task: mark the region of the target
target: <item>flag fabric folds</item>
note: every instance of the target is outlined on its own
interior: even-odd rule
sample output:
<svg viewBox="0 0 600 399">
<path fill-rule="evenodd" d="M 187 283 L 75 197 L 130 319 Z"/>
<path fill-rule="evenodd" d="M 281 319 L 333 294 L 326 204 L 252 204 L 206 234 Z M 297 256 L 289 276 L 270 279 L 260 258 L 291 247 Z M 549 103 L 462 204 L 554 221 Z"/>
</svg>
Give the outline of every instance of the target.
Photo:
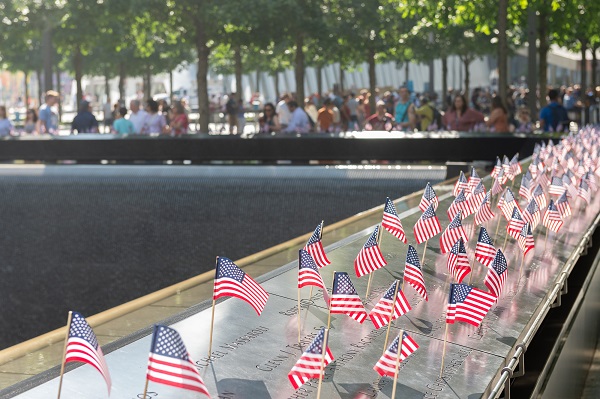
<svg viewBox="0 0 600 399">
<path fill-rule="evenodd" d="M 471 270 L 467 253 L 462 238 L 459 239 L 452 248 L 448 256 L 447 262 L 447 266 L 448 270 L 460 284 L 464 278 Z"/>
<path fill-rule="evenodd" d="M 324 293 L 326 290 L 322 277 L 319 272 L 319 270 L 313 258 L 306 250 L 300 249 L 299 252 L 299 262 L 298 285 L 298 289 L 302 288 L 306 286 L 314 286 L 323 289 Z"/>
<path fill-rule="evenodd" d="M 322 224 L 319 224 L 312 235 L 309 239 L 304 248 L 313 258 L 318 267 L 321 268 L 330 264 L 331 263 L 327 257 L 323 247 L 321 239 L 322 237 Z"/>
<path fill-rule="evenodd" d="M 403 275 L 404 281 L 414 288 L 421 297 L 428 301 L 428 297 L 423 274 L 420 263 L 418 255 L 414 247 L 409 244 L 406 258 L 404 276 Z"/>
<path fill-rule="evenodd" d="M 471 192 L 476 188 L 481 181 L 481 179 L 477 173 L 475 167 L 471 165 L 471 170 L 469 179 L 468 180 L 468 191 Z"/>
<path fill-rule="evenodd" d="M 481 181 L 477 186 L 472 189 L 471 193 L 467 199 L 470 213 L 469 214 L 475 213 L 479 208 L 486 196 L 486 192 L 485 187 Z"/>
<path fill-rule="evenodd" d="M 405 244 L 407 243 L 407 239 L 400 219 L 393 201 L 386 197 L 386 201 L 383 214 L 382 227 Z"/>
<path fill-rule="evenodd" d="M 515 239 L 518 239 L 520 233 L 525 223 L 516 205 L 513 209 L 512 215 L 510 219 L 506 229 L 508 234 Z"/>
<path fill-rule="evenodd" d="M 581 179 L 580 184 L 578 190 L 578 197 L 582 198 L 588 205 L 591 200 L 591 195 L 590 190 L 588 185 L 584 179 Z"/>
<path fill-rule="evenodd" d="M 517 240 L 520 248 L 523 253 L 523 256 L 526 256 L 529 251 L 535 248 L 534 239 L 530 223 L 526 223 L 523 227 L 522 231 L 521 231 Z"/>
<path fill-rule="evenodd" d="M 547 204 L 547 201 L 544 193 L 542 187 L 542 185 L 538 184 L 534 190 L 532 195 L 534 200 L 535 200 L 539 207 L 540 208 L 545 208 Z"/>
<path fill-rule="evenodd" d="M 490 197 L 491 195 L 489 191 L 485 197 L 478 209 L 475 215 L 474 221 L 476 225 L 481 225 L 495 217 L 491 209 Z"/>
<path fill-rule="evenodd" d="M 396 319 L 411 310 L 411 306 L 400 288 L 400 283 L 397 279 L 389 288 L 371 311 L 369 317 L 373 323 L 376 329 L 378 329 L 386 325 L 391 321 Z M 392 312 L 392 306 L 393 308 L 393 315 Z M 392 316 L 390 320 L 390 315 Z"/>
<path fill-rule="evenodd" d="M 440 248 L 442 253 L 444 254 L 449 252 L 454 244 L 461 238 L 467 243 L 468 239 L 461 222 L 461 211 L 459 211 L 440 237 Z"/>
<path fill-rule="evenodd" d="M 469 215 L 473 213 L 473 211 L 470 206 L 470 202 L 467 198 L 465 190 L 461 190 L 447 210 L 447 215 L 451 221 L 460 211 L 462 213 L 462 217 L 465 218 Z"/>
<path fill-rule="evenodd" d="M 468 182 L 462 170 L 461 169 L 459 176 L 459 177 L 453 189 L 453 195 L 456 197 L 461 190 L 465 190 L 468 191 Z"/>
<path fill-rule="evenodd" d="M 489 290 L 494 296 L 499 297 L 502 293 L 507 276 L 507 271 L 508 267 L 506 259 L 504 255 L 499 248 L 496 253 L 495 257 L 492 263 L 489 268 L 485 278 L 484 283 Z"/>
<path fill-rule="evenodd" d="M 295 390 L 299 389 L 304 383 L 313 378 L 319 378 L 324 373 L 324 369 L 328 364 L 334 360 L 334 357 L 325 341 L 325 328 L 321 328 L 320 331 L 290 371 L 288 377 Z M 323 361 L 323 347 L 325 347 L 325 355 Z"/>
<path fill-rule="evenodd" d="M 417 244 L 422 243 L 430 239 L 441 232 L 441 226 L 439 221 L 431 204 L 423 213 L 414 226 L 413 231 Z"/>
<path fill-rule="evenodd" d="M 222 297 L 230 296 L 239 298 L 247 302 L 254 308 L 258 315 L 261 314 L 268 299 L 269 295 L 265 290 L 248 275 L 244 272 L 232 261 L 225 257 L 218 257 L 214 285 L 213 299 L 216 300 Z"/>
<path fill-rule="evenodd" d="M 360 251 L 354 262 L 355 271 L 357 276 L 361 277 L 370 273 L 386 265 L 387 263 L 383 256 L 378 243 L 379 226 L 377 226 Z"/>
<path fill-rule="evenodd" d="M 554 200 L 550 200 L 550 203 L 544 215 L 542 220 L 542 224 L 548 229 L 556 233 L 560 230 L 564 223 L 562 219 L 561 215 L 554 204 Z"/>
<path fill-rule="evenodd" d="M 490 267 L 494 259 L 496 254 L 496 250 L 490 237 L 487 231 L 484 227 L 481 227 L 475 251 L 475 257 L 477 261 L 486 266 Z"/>
<path fill-rule="evenodd" d="M 381 376 L 386 376 L 394 378 L 396 374 L 396 364 L 399 358 L 400 362 L 404 360 L 418 349 L 419 347 L 415 340 L 404 331 L 401 338 L 399 334 L 387 349 L 383 355 L 376 364 L 373 369 Z M 400 350 L 400 354 L 398 357 L 398 350 Z"/>
<path fill-rule="evenodd" d="M 178 332 L 170 327 L 159 325 L 155 325 L 154 327 L 147 371 L 147 379 L 154 382 L 170 386 L 181 388 L 198 392 L 210 397 L 209 393 L 194 363 L 190 358 L 186 348 Z"/>
<path fill-rule="evenodd" d="M 531 172 L 528 170 L 523 176 L 521 182 L 521 183 L 518 194 L 522 198 L 529 200 L 531 196 L 531 191 L 532 179 Z"/>
<path fill-rule="evenodd" d="M 563 194 L 566 190 L 563 183 L 562 178 L 561 178 L 557 176 L 552 176 L 550 185 L 548 189 L 548 191 L 550 195 L 555 195 L 559 196 Z"/>
<path fill-rule="evenodd" d="M 367 317 L 367 313 L 361 300 L 354 286 L 349 277 L 348 273 L 344 272 L 335 272 L 333 286 L 332 294 L 330 298 L 330 314 L 345 314 L 362 324 Z"/>
<path fill-rule="evenodd" d="M 71 319 L 68 332 L 68 336 L 65 349 L 65 354 L 64 363 L 75 362 L 79 362 L 86 363 L 98 370 L 106 382 L 109 394 L 111 390 L 111 379 L 107 364 L 106 364 L 102 350 L 94 333 L 84 317 L 80 313 L 72 311 L 71 314 Z"/>
<path fill-rule="evenodd" d="M 492 195 L 497 195 L 501 194 L 504 189 L 502 186 L 501 182 L 497 179 L 495 179 L 493 183 L 490 192 L 491 190 Z"/>
<path fill-rule="evenodd" d="M 513 192 L 508 187 L 505 193 L 500 199 L 497 206 L 502 212 L 506 220 L 510 220 L 511 216 L 513 212 L 513 208 L 516 207 L 520 210 L 518 203 L 515 198 Z"/>
<path fill-rule="evenodd" d="M 522 216 L 524 221 L 531 225 L 532 230 L 534 230 L 540 222 L 541 218 L 539 208 L 537 202 L 532 198 L 530 202 L 523 212 Z"/>
<path fill-rule="evenodd" d="M 439 201 L 435 192 L 433 188 L 429 182 L 428 182 L 425 188 L 419 205 L 419 209 L 424 213 L 431 204 L 434 210 L 436 210 L 439 204 Z"/>
<path fill-rule="evenodd" d="M 471 324 L 475 326 L 479 326 L 488 312 L 496 301 L 497 298 L 492 294 L 464 284 L 451 284 L 446 316 L 446 322 L 452 324 L 456 321 L 462 321 Z"/>
<path fill-rule="evenodd" d="M 571 208 L 569 204 L 566 192 L 561 195 L 561 197 L 556 201 L 556 205 L 555 203 L 557 209 L 560 213 L 563 219 L 572 215 Z"/>
</svg>

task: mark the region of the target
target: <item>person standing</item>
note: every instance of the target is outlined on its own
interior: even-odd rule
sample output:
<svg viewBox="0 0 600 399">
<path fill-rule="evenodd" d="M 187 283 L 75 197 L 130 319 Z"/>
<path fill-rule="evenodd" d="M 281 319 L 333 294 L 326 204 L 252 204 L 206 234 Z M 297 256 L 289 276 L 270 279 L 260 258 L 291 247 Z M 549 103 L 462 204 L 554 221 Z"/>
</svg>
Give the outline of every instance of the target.
<svg viewBox="0 0 600 399">
<path fill-rule="evenodd" d="M 73 120 L 71 126 L 71 135 L 75 130 L 79 133 L 97 133 L 99 125 L 97 119 L 90 110 L 90 105 L 88 101 L 84 100 L 81 103 L 78 113 Z"/>
<path fill-rule="evenodd" d="M 467 100 L 463 94 L 457 94 L 455 97 L 451 106 L 446 112 L 442 118 L 443 124 L 448 130 L 462 131 L 464 132 L 473 130 L 478 125 L 484 122 L 485 118 L 483 114 L 468 106 Z"/>
<path fill-rule="evenodd" d="M 126 117 L 128 111 L 125 107 L 121 107 L 118 114 L 116 119 L 113 124 L 112 131 L 117 134 L 131 134 L 134 132 L 134 128 L 133 123 L 129 120 L 124 118 Z"/>
<path fill-rule="evenodd" d="M 511 131 L 508 122 L 508 113 L 502 102 L 501 98 L 497 95 L 492 98 L 491 105 L 491 112 L 487 122 L 486 121 L 487 126 L 495 132 L 500 132 L 505 133 Z"/>
<path fill-rule="evenodd" d="M 173 116 L 170 124 L 171 130 L 171 134 L 174 136 L 180 136 L 188 133 L 189 124 L 189 120 L 184 108 L 183 104 L 179 101 L 175 101 L 172 108 Z"/>
<path fill-rule="evenodd" d="M 234 134 L 234 130 L 238 125 L 238 104 L 236 100 L 236 93 L 232 92 L 229 97 L 226 103 L 225 108 L 228 120 L 229 128 L 229 134 Z"/>
<path fill-rule="evenodd" d="M 159 105 L 157 101 L 151 99 L 147 101 L 146 111 L 147 109 L 147 116 L 145 119 L 144 124 L 141 130 L 141 134 L 150 135 L 148 134 L 157 133 L 161 134 L 166 133 L 168 126 L 166 123 L 166 120 L 163 114 L 159 112 Z"/>
<path fill-rule="evenodd" d="M 559 92 L 555 89 L 548 90 L 548 96 L 549 102 L 547 106 L 541 109 L 540 114 L 540 127 L 545 131 L 562 131 L 569 128 L 569 120 L 566 109 L 558 102 L 559 96 Z"/>
<path fill-rule="evenodd" d="M 332 100 L 330 98 L 326 98 L 323 104 L 323 107 L 318 111 L 317 122 L 317 132 L 329 132 L 332 127 L 334 120 L 334 116 L 333 109 L 334 105 Z"/>
<path fill-rule="evenodd" d="M 399 100 L 395 107 L 395 122 L 399 129 L 404 130 L 413 130 L 416 126 L 416 120 L 415 109 L 414 105 L 410 100 L 410 94 L 408 88 L 402 85 L 399 90 Z"/>
<path fill-rule="evenodd" d="M 0 105 L 0 137 L 9 136 L 13 130 L 13 126 L 9 118 L 8 119 L 7 110 L 6 108 L 3 104 L 1 107 Z"/>
<path fill-rule="evenodd" d="M 38 134 L 38 118 L 36 110 L 32 108 L 31 108 L 27 110 L 26 118 L 24 122 L 24 129 L 25 133 L 32 134 Z"/>
<path fill-rule="evenodd" d="M 45 103 L 40 106 L 39 111 L 39 126 L 38 131 L 43 134 L 43 133 L 50 134 L 58 134 L 58 116 L 52 108 L 57 104 L 58 100 L 59 93 L 52 90 L 48 90 L 45 95 Z"/>
<path fill-rule="evenodd" d="M 140 134 L 144 125 L 147 116 L 147 112 L 140 108 L 141 102 L 138 100 L 132 100 L 130 103 L 131 114 L 129 116 L 129 120 L 133 125 L 133 133 Z"/>
<path fill-rule="evenodd" d="M 309 133 L 311 126 L 306 113 L 301 107 L 299 107 L 297 101 L 290 101 L 287 105 L 291 114 L 291 118 L 289 123 L 285 131 L 292 133 Z"/>
<path fill-rule="evenodd" d="M 285 93 L 281 96 L 281 100 L 277 103 L 276 108 L 276 112 L 279 118 L 279 123 L 284 130 L 290 122 L 291 116 L 291 111 L 289 108 L 288 104 L 291 100 L 291 96 L 287 93 Z"/>
</svg>

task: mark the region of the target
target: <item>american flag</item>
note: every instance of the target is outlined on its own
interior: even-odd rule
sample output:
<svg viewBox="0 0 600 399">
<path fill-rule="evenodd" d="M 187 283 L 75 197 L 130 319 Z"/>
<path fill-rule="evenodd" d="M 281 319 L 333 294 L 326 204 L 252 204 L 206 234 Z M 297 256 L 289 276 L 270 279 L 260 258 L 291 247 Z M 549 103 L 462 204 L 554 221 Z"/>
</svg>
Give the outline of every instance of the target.
<svg viewBox="0 0 600 399">
<path fill-rule="evenodd" d="M 299 389 L 304 383 L 313 378 L 320 378 L 320 376 L 324 374 L 324 368 L 335 359 L 328 346 L 328 342 L 325 342 L 325 328 L 321 328 L 320 331 L 289 373 L 288 377 L 295 390 Z M 323 356 L 323 348 L 325 345 L 325 356 Z"/>
<path fill-rule="evenodd" d="M 462 170 L 461 170 L 457 181 L 455 184 L 453 191 L 453 195 L 456 197 L 461 190 L 468 190 L 468 182 Z"/>
<path fill-rule="evenodd" d="M 479 208 L 482 202 L 486 196 L 486 192 L 485 187 L 482 182 L 478 182 L 480 183 L 472 190 L 470 195 L 467 200 L 469 204 L 468 206 L 471 214 L 472 213 L 476 212 Z"/>
<path fill-rule="evenodd" d="M 585 173 L 583 178 L 594 192 L 598 189 L 596 177 L 595 176 L 591 169 L 589 169 L 591 170 Z"/>
<path fill-rule="evenodd" d="M 383 296 L 374 307 L 369 314 L 369 316 L 376 329 L 378 329 L 386 325 L 391 321 L 396 319 L 410 311 L 411 307 L 408 301 L 400 288 L 400 283 L 397 279 L 389 288 Z M 397 289 L 396 301 L 393 300 Z M 390 315 L 392 316 L 390 320 Z"/>
<path fill-rule="evenodd" d="M 566 190 L 566 189 L 563 184 L 562 178 L 557 176 L 552 176 L 551 182 L 548 191 L 550 195 L 555 195 L 559 196 L 563 194 Z"/>
<path fill-rule="evenodd" d="M 428 182 L 425 188 L 419 205 L 419 209 L 424 213 L 430 205 L 433 205 L 433 209 L 436 210 L 439 204 L 437 196 L 433 188 L 429 182 Z"/>
<path fill-rule="evenodd" d="M 357 293 L 355 288 L 346 272 L 335 272 L 332 293 L 330 300 L 330 312 L 333 314 L 345 314 L 362 324 L 367 317 L 367 313 L 361 300 Z"/>
<path fill-rule="evenodd" d="M 383 214 L 382 227 L 405 244 L 407 243 L 407 239 L 400 219 L 393 201 L 386 197 L 386 201 Z"/>
<path fill-rule="evenodd" d="M 381 376 L 388 376 L 394 378 L 396 377 L 396 367 L 397 361 L 402 361 L 404 360 L 418 349 L 419 345 L 406 332 L 402 332 L 402 339 L 400 339 L 400 335 L 396 337 L 392 343 L 387 349 L 383 355 L 376 364 L 373 369 Z M 398 357 L 399 346 L 400 348 L 400 353 Z"/>
<path fill-rule="evenodd" d="M 532 198 L 530 202 L 523 212 L 522 216 L 524 221 L 529 223 L 534 231 L 541 219 L 539 208 L 537 202 Z"/>
<path fill-rule="evenodd" d="M 68 337 L 65 349 L 65 356 L 64 363 L 73 362 L 80 362 L 89 364 L 100 372 L 106 383 L 110 395 L 111 388 L 111 378 L 109 372 L 102 350 L 94 333 L 84 317 L 79 312 L 71 312 L 71 321 L 69 327 Z"/>
<path fill-rule="evenodd" d="M 442 253 L 444 254 L 450 251 L 452 246 L 462 237 L 466 243 L 468 239 L 461 222 L 461 216 L 460 211 L 454 218 L 443 233 L 440 238 L 440 248 Z"/>
<path fill-rule="evenodd" d="M 357 276 L 361 277 L 374 271 L 386 265 L 387 263 L 379 247 L 377 239 L 379 232 L 379 226 L 377 226 L 358 254 L 354 262 L 355 271 Z"/>
<path fill-rule="evenodd" d="M 545 187 L 549 186 L 550 182 L 546 174 L 547 173 L 541 172 L 538 176 L 536 181 L 540 186 Z"/>
<path fill-rule="evenodd" d="M 318 267 L 321 268 L 330 264 L 331 263 L 327 257 L 321 241 L 322 235 L 322 230 L 323 222 L 316 227 L 316 229 L 312 235 L 309 239 L 304 248 L 313 258 Z"/>
<path fill-rule="evenodd" d="M 429 206 L 423 213 L 414 226 L 413 231 L 417 244 L 423 243 L 441 232 L 441 226 L 439 221 L 432 206 Z"/>
<path fill-rule="evenodd" d="M 471 270 L 467 253 L 464 244 L 464 242 L 461 237 L 454 245 L 451 250 L 448 256 L 447 263 L 447 267 L 449 272 L 453 275 L 456 280 L 460 283 L 464 278 Z"/>
<path fill-rule="evenodd" d="M 521 181 L 521 185 L 518 193 L 521 198 L 528 199 L 530 198 L 531 194 L 532 177 L 530 171 L 528 170 L 523 176 Z"/>
<path fill-rule="evenodd" d="M 326 289 L 318 268 L 313 258 L 306 250 L 300 249 L 299 252 L 299 261 L 298 284 L 298 289 L 308 286 L 314 286 L 322 289 L 326 293 Z"/>
<path fill-rule="evenodd" d="M 446 316 L 446 322 L 452 324 L 456 321 L 462 321 L 478 327 L 487 313 L 491 308 L 497 299 L 494 295 L 465 284 L 451 284 L 449 299 Z"/>
<path fill-rule="evenodd" d="M 507 177 L 505 171 L 504 173 L 504 169 L 501 169 L 496 179 L 498 180 L 501 185 L 504 185 L 507 181 Z"/>
<path fill-rule="evenodd" d="M 490 200 L 490 192 L 488 192 L 485 197 L 477 211 L 474 220 L 477 225 L 481 225 L 487 221 L 493 219 L 494 215 L 491 209 Z"/>
<path fill-rule="evenodd" d="M 535 248 L 535 244 L 532 231 L 531 225 L 528 223 L 526 223 L 521 231 L 517 240 L 520 248 L 522 251 L 525 257 L 529 251 Z"/>
<path fill-rule="evenodd" d="M 469 215 L 473 213 L 470 206 L 470 202 L 468 201 L 464 190 L 461 190 L 449 207 L 447 211 L 448 218 L 452 220 L 458 213 L 458 212 L 462 211 L 462 217 L 465 218 Z"/>
<path fill-rule="evenodd" d="M 516 207 L 520 210 L 518 203 L 515 198 L 510 188 L 507 188 L 505 193 L 503 197 L 501 197 L 499 201 L 497 206 L 502 212 L 506 220 L 510 219 L 513 212 L 513 208 Z"/>
<path fill-rule="evenodd" d="M 476 188 L 481 181 L 481 179 L 477 173 L 475 167 L 471 165 L 471 170 L 469 179 L 468 180 L 468 191 L 471 192 Z"/>
<path fill-rule="evenodd" d="M 410 245 L 409 244 L 406 259 L 404 275 L 404 281 L 414 288 L 421 297 L 428 301 L 428 297 L 423 274 L 417 252 L 416 252 L 415 248 Z"/>
<path fill-rule="evenodd" d="M 543 217 L 542 222 L 543 225 L 550 230 L 556 233 L 560 230 L 564 223 L 560 214 L 555 205 L 553 200 L 550 200 L 550 203 Z"/>
<path fill-rule="evenodd" d="M 511 168 L 510 162 L 507 156 L 505 155 L 503 158 L 503 163 L 502 165 L 505 176 L 510 180 L 514 180 L 515 175 L 511 172 L 513 172 L 512 166 Z"/>
<path fill-rule="evenodd" d="M 485 278 L 484 283 L 489 289 L 490 293 L 499 298 L 503 290 L 507 275 L 507 263 L 506 259 L 504 255 L 500 249 L 498 249 L 495 256 L 494 260 L 489 268 Z"/>
<path fill-rule="evenodd" d="M 178 332 L 172 328 L 160 325 L 155 325 L 154 327 L 147 371 L 147 379 L 154 382 L 170 386 L 181 388 L 198 392 L 210 397 L 210 395 L 194 363 L 190 358 L 186 348 Z"/>
<path fill-rule="evenodd" d="M 561 216 L 563 219 L 572 215 L 571 208 L 569 204 L 566 192 L 556 201 L 556 207 L 559 212 L 560 212 Z"/>
<path fill-rule="evenodd" d="M 475 251 L 475 259 L 485 266 L 489 267 L 493 261 L 495 256 L 496 250 L 490 237 L 487 231 L 484 227 L 481 227 Z"/>
<path fill-rule="evenodd" d="M 516 153 L 511 160 L 510 163 L 513 175 L 516 176 L 522 173 L 522 168 L 519 161 L 519 153 Z"/>
<path fill-rule="evenodd" d="M 214 287 L 213 299 L 216 300 L 222 297 L 229 296 L 236 297 L 245 301 L 251 305 L 260 316 L 268 299 L 269 295 L 263 288 L 229 259 L 225 257 L 218 257 Z"/>
<path fill-rule="evenodd" d="M 578 191 L 578 197 L 582 198 L 588 205 L 591 199 L 591 195 L 590 190 L 588 185 L 584 179 L 581 179 Z"/>
<path fill-rule="evenodd" d="M 535 200 L 540 208 L 545 208 L 547 204 L 547 201 L 544 192 L 542 188 L 542 185 L 538 184 L 534 190 L 532 195 L 534 200 Z"/>
<path fill-rule="evenodd" d="M 493 183 L 490 192 L 491 190 L 492 195 L 497 195 L 501 194 L 504 189 L 502 186 L 502 185 L 498 179 L 495 179 Z"/>
<path fill-rule="evenodd" d="M 525 223 L 516 205 L 513 209 L 512 215 L 509 221 L 506 229 L 508 234 L 513 238 L 518 239 L 520 231 L 521 231 Z"/>
<path fill-rule="evenodd" d="M 563 180 L 564 187 L 566 188 L 568 195 L 574 198 L 578 195 L 578 190 L 572 182 L 568 175 L 564 174 L 562 178 Z"/>
<path fill-rule="evenodd" d="M 495 179 L 496 179 L 502 169 L 502 163 L 499 157 L 496 158 L 496 163 L 491 173 L 491 177 Z"/>
<path fill-rule="evenodd" d="M 573 170 L 568 169 L 565 173 L 565 174 L 570 181 L 570 184 L 575 186 L 577 182 L 577 178 L 573 172 L 571 171 Z"/>
</svg>

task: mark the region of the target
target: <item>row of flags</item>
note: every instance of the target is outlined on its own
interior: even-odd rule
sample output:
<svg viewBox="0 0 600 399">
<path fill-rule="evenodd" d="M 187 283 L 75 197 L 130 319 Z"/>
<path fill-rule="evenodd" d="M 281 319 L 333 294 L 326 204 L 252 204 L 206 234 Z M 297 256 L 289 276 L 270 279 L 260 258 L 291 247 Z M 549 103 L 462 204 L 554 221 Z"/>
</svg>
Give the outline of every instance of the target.
<svg viewBox="0 0 600 399">
<path fill-rule="evenodd" d="M 579 198 L 588 205 L 598 187 L 597 178 L 600 174 L 600 135 L 593 129 L 584 129 L 577 135 L 571 134 L 555 145 L 552 141 L 536 145 L 531 163 L 524 174 L 517 154 L 510 160 L 506 157 L 498 158 L 491 174 L 493 184 L 487 193 L 483 182 L 473 167 L 468 180 L 462 171 L 453 189 L 454 200 L 447 211 L 450 222 L 444 231 L 436 214 L 440 202 L 432 186 L 427 183 L 418 207 L 422 213 L 412 229 L 417 244 L 426 243 L 441 232 L 440 249 L 447 257 L 448 272 L 456 282 L 451 283 L 446 312 L 446 325 L 459 321 L 478 326 L 502 293 L 508 271 L 508 262 L 501 248 L 496 248 L 488 231 L 483 225 L 495 218 L 492 203 L 493 195 L 498 197 L 498 230 L 502 216 L 507 222 L 505 239 L 514 238 L 524 258 L 535 247 L 534 232 L 540 224 L 557 234 L 573 211 L 568 201 Z M 416 249 L 408 244 L 403 279 L 395 280 L 371 310 L 367 311 L 347 272 L 335 272 L 330 298 L 319 269 L 331 264 L 322 244 L 323 222 L 315 230 L 304 247 L 299 250 L 298 289 L 310 286 L 322 289 L 330 314 L 344 314 L 361 324 L 369 318 L 377 330 L 412 310 L 403 289 L 407 283 L 424 299 L 428 300 L 426 282 Z M 167 326 L 154 326 L 145 388 L 149 381 L 191 390 L 210 396 L 177 331 Z M 212 304 L 221 297 L 236 297 L 248 303 L 260 317 L 270 296 L 261 286 L 228 258 L 217 257 Z M 92 330 L 82 315 L 70 311 L 67 340 L 63 362 L 81 362 L 92 365 L 104 377 L 110 393 L 111 379 L 102 351 Z M 354 261 L 355 273 L 359 278 L 384 267 L 387 263 L 380 248 L 382 228 L 404 244 L 408 243 L 407 236 L 393 202 L 387 197 L 381 224 L 374 229 Z M 325 367 L 335 359 L 327 344 L 328 328 L 322 328 L 287 376 L 295 390 L 310 379 L 322 377 Z M 381 375 L 397 378 L 398 364 L 418 349 L 418 343 L 402 330 L 373 367 Z M 486 291 L 461 282 L 471 271 L 466 245 L 470 239 L 461 222 L 470 215 L 474 215 L 474 223 L 480 227 L 473 259 L 488 268 L 484 283 Z M 523 174 L 518 192 L 522 206 L 510 187 L 503 187 L 509 181 L 514 182 L 519 174 Z"/>
</svg>

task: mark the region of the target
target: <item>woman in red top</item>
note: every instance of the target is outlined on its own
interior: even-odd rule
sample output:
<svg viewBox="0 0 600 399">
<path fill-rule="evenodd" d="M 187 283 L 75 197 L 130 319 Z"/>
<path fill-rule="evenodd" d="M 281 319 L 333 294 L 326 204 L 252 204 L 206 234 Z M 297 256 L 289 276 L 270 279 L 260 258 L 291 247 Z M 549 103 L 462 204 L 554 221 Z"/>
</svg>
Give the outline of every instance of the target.
<svg viewBox="0 0 600 399">
<path fill-rule="evenodd" d="M 460 94 L 455 96 L 453 103 L 444 115 L 442 119 L 443 124 L 448 130 L 465 131 L 470 131 L 477 125 L 484 122 L 484 115 L 481 113 L 469 107 L 464 95 Z"/>
<path fill-rule="evenodd" d="M 495 132 L 509 132 L 510 128 L 508 122 L 508 113 L 502 102 L 500 97 L 496 96 L 492 99 L 491 107 L 492 109 L 490 115 L 486 124 Z"/>
<path fill-rule="evenodd" d="M 185 112 L 185 109 L 183 105 L 180 101 L 176 101 L 173 105 L 173 115 L 170 126 L 171 128 L 171 132 L 173 136 L 180 136 L 188 133 L 189 120 Z"/>
</svg>

